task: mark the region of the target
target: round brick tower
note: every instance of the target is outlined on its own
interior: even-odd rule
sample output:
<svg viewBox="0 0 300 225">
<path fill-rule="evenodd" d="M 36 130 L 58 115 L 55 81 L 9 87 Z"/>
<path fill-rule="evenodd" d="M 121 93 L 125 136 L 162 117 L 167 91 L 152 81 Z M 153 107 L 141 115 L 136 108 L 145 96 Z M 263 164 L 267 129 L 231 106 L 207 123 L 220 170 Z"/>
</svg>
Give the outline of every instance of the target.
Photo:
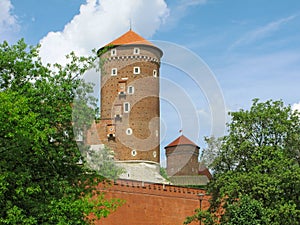
<svg viewBox="0 0 300 225">
<path fill-rule="evenodd" d="M 160 127 L 159 86 L 159 78 L 160 60 L 163 54 L 161 50 L 139 35 L 131 30 L 98 50 L 101 67 L 101 119 L 98 126 L 98 132 L 101 143 L 105 144 L 113 151 L 116 162 L 122 165 L 127 171 L 126 178 L 133 179 L 139 179 L 139 176 L 148 176 L 147 171 L 137 174 L 133 171 L 143 168 L 145 163 L 149 166 L 154 168 L 159 171 L 160 153 L 160 136 L 159 131 Z"/>
<path fill-rule="evenodd" d="M 198 175 L 199 171 L 199 164 L 198 160 L 199 152 L 200 147 L 183 135 L 182 135 L 176 139 L 168 145 L 165 147 L 167 162 L 167 174 L 170 176 L 193 176 Z"/>
</svg>

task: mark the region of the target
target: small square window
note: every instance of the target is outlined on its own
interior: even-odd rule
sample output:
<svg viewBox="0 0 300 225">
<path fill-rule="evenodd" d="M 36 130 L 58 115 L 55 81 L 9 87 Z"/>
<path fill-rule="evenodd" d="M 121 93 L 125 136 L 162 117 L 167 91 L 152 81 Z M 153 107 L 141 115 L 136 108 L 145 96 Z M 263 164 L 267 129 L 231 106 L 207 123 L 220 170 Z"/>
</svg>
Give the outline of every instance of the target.
<svg viewBox="0 0 300 225">
<path fill-rule="evenodd" d="M 111 56 L 116 56 L 117 54 L 117 50 L 115 49 L 111 49 Z"/>
<path fill-rule="evenodd" d="M 136 54 L 140 54 L 140 49 L 138 48 L 134 48 L 134 49 L 133 53 Z"/>
<path fill-rule="evenodd" d="M 117 68 L 112 68 L 111 70 L 111 74 L 112 76 L 116 76 L 117 74 Z"/>
<path fill-rule="evenodd" d="M 124 113 L 128 113 L 130 110 L 130 103 L 126 102 L 125 102 L 123 106 L 124 106 Z"/>
<path fill-rule="evenodd" d="M 128 94 L 133 94 L 134 92 L 134 87 L 132 86 L 128 86 L 128 91 L 127 89 Z"/>
<path fill-rule="evenodd" d="M 157 70 L 153 70 L 153 77 L 157 77 Z"/>
<path fill-rule="evenodd" d="M 133 72 L 135 74 L 140 74 L 140 67 L 134 67 Z"/>
</svg>

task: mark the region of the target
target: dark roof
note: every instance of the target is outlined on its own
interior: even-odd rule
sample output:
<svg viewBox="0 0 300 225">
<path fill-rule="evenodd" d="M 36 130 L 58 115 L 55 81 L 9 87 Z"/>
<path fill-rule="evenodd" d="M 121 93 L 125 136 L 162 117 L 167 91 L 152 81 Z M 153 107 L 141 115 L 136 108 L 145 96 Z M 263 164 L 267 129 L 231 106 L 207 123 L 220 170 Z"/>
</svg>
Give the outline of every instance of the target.
<svg viewBox="0 0 300 225">
<path fill-rule="evenodd" d="M 201 163 L 200 161 L 199 166 L 198 174 L 201 175 L 207 176 L 208 179 L 212 179 L 212 175 L 208 169 L 202 161 Z"/>
<path fill-rule="evenodd" d="M 175 146 L 184 145 L 191 145 L 196 147 L 199 148 L 199 146 L 198 146 L 193 142 L 186 137 L 187 136 L 182 135 L 176 139 L 164 148 L 166 148 Z"/>
</svg>

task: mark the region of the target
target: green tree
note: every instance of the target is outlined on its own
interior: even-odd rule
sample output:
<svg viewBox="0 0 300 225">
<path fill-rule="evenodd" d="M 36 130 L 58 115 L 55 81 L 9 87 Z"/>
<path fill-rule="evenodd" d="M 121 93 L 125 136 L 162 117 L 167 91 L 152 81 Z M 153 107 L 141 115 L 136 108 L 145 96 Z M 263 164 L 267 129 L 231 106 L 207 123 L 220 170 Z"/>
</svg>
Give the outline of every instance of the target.
<svg viewBox="0 0 300 225">
<path fill-rule="evenodd" d="M 222 142 L 222 138 L 220 137 L 218 138 L 213 136 L 211 137 L 205 137 L 204 139 L 207 145 L 206 148 L 203 149 L 201 153 L 200 159 L 201 161 L 206 167 L 211 168 L 213 165 L 214 160 L 218 157 L 219 152 Z"/>
<path fill-rule="evenodd" d="M 238 199 L 238 201 L 232 202 L 234 203 L 228 205 L 226 209 L 226 213 L 223 217 L 222 220 L 222 224 L 229 225 L 243 224 L 244 225 L 266 225 L 270 224 L 268 220 L 264 214 L 266 213 L 261 202 L 257 200 L 250 198 L 246 193 L 245 195 L 241 195 Z"/>
<path fill-rule="evenodd" d="M 242 110 L 230 113 L 231 117 L 231 121 L 228 125 L 228 135 L 221 139 L 221 144 L 211 167 L 214 172 L 214 176 L 208 185 L 208 191 L 212 197 L 209 211 L 214 215 L 220 215 L 220 209 L 225 209 L 219 218 L 220 224 L 251 224 L 294 225 L 300 224 L 300 169 L 299 165 L 300 127 L 300 117 L 299 112 L 291 110 L 290 106 L 284 106 L 283 101 L 272 101 L 260 102 L 256 98 L 250 110 Z"/>
<path fill-rule="evenodd" d="M 191 216 L 188 216 L 185 220 L 183 224 L 185 224 L 183 225 L 189 224 L 195 221 L 201 221 L 203 225 L 204 224 L 207 225 L 211 225 L 215 224 L 215 221 L 217 221 L 216 217 L 208 211 L 206 210 L 195 209 L 195 214 Z"/>
<path fill-rule="evenodd" d="M 124 168 L 119 167 L 115 164 L 114 155 L 113 151 L 112 151 L 106 146 L 105 146 L 98 149 L 95 149 L 89 148 L 87 152 L 87 158 L 86 160 L 89 167 L 105 178 L 114 180 L 118 179 L 121 174 L 125 172 Z"/>
<path fill-rule="evenodd" d="M 296 224 L 300 224 L 300 178 L 299 157 L 300 135 L 300 117 L 298 112 L 293 112 L 290 107 L 285 107 L 282 101 L 272 101 L 260 102 L 256 98 L 250 110 L 242 110 L 230 113 L 232 119 L 229 125 L 228 135 L 223 140 L 218 156 L 213 164 L 214 178 L 209 185 L 209 190 L 212 195 L 212 200 L 211 211 L 215 212 L 222 204 L 225 209 L 225 213 L 221 219 L 221 223 L 228 224 L 245 224 L 247 216 L 241 219 L 245 214 L 233 213 L 239 204 L 243 205 L 245 196 L 250 199 L 248 204 L 256 206 L 262 212 L 254 214 L 252 224 Z"/>
<path fill-rule="evenodd" d="M 166 168 L 162 167 L 160 167 L 160 174 L 165 180 L 170 181 L 169 177 L 167 173 Z"/>
<path fill-rule="evenodd" d="M 76 57 L 73 53 L 68 56 L 69 61 L 65 67 L 58 64 L 52 65 L 43 65 L 40 60 L 37 47 L 28 47 L 22 40 L 10 47 L 7 42 L 0 44 L 0 151 L 1 155 L 0 164 L 0 224 L 88 224 L 93 221 L 86 216 L 93 212 L 96 218 L 106 216 L 120 204 L 118 200 L 107 201 L 102 194 L 92 188 L 103 178 L 85 167 L 78 164 L 81 155 L 76 142 L 73 127 L 72 112 L 73 101 L 77 91 L 81 90 L 82 103 L 89 106 L 93 104 L 90 97 L 84 95 L 90 91 L 90 85 L 84 84 L 79 78 L 87 70 L 93 66 L 94 57 Z M 84 118 L 82 122 L 88 127 L 92 122 L 90 118 Z M 95 200 L 91 198 L 96 192 L 98 196 Z"/>
</svg>

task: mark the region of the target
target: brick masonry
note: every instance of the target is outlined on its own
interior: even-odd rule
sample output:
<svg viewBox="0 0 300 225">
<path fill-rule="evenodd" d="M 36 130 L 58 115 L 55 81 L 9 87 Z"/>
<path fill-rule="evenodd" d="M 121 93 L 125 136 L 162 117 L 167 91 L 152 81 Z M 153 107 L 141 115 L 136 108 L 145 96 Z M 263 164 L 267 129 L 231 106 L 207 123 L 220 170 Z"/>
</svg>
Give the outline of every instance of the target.
<svg viewBox="0 0 300 225">
<path fill-rule="evenodd" d="M 152 161 L 158 163 L 160 162 L 160 132 L 159 86 L 159 74 L 161 51 L 154 46 L 140 45 L 124 45 L 115 47 L 116 54 L 112 56 L 110 50 L 100 56 L 101 68 L 101 119 L 99 123 L 94 124 L 88 135 L 87 144 L 105 144 L 114 151 L 116 160 L 124 161 L 129 160 L 139 160 Z M 130 112 L 125 112 L 125 104 L 130 103 Z M 134 67 L 139 67 L 140 71 L 139 74 L 134 74 Z M 117 74 L 112 77 L 111 72 L 115 67 Z M 128 87 L 133 87 L 134 93 L 128 93 Z M 134 54 L 134 49 L 138 47 L 140 50 L 138 54 Z M 127 130 L 131 130 L 129 135 Z"/>
<path fill-rule="evenodd" d="M 199 164 L 198 159 L 199 153 L 199 149 L 197 146 L 189 145 L 177 145 L 179 146 L 166 147 L 167 165 L 167 174 L 170 176 L 182 176 L 186 175 L 193 176 L 197 176 L 198 174 Z"/>
<path fill-rule="evenodd" d="M 98 188 L 105 193 L 105 199 L 117 198 L 125 200 L 125 203 L 114 212 L 113 212 L 106 218 L 96 221 L 95 225 L 182 225 L 186 217 L 194 214 L 194 210 L 200 207 L 199 197 L 196 195 L 205 191 L 197 189 L 180 187 L 170 185 L 156 184 L 125 180 L 119 180 L 111 185 L 99 184 Z M 202 208 L 206 210 L 209 206 L 209 197 L 205 196 L 202 202 Z M 195 222 L 191 225 L 196 225 L 200 222 Z"/>
</svg>

